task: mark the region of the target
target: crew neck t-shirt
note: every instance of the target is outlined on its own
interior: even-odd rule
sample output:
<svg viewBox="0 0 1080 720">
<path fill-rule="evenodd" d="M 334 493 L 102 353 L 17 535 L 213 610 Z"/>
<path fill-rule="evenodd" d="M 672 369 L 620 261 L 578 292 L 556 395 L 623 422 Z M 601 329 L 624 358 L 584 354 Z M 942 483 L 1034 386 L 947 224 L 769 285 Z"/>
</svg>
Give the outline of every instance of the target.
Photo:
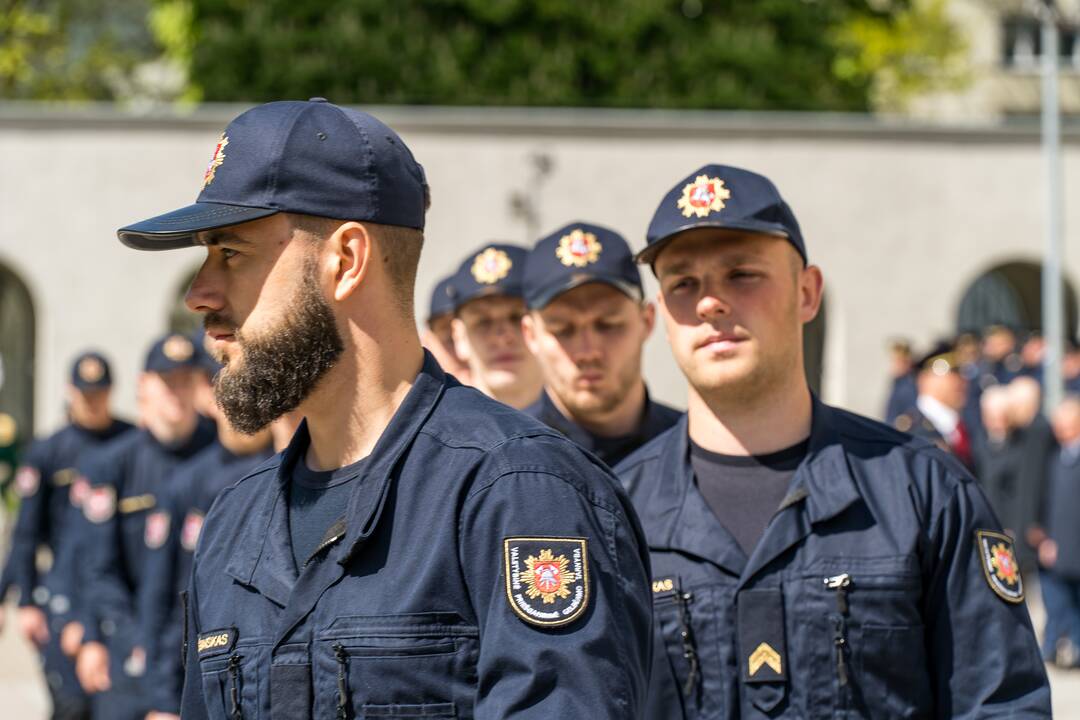
<svg viewBox="0 0 1080 720">
<path fill-rule="evenodd" d="M 288 495 L 288 514 L 290 538 L 294 561 L 299 573 L 319 547 L 331 525 L 343 517 L 354 482 L 363 475 L 367 458 L 339 469 L 326 471 L 310 470 L 302 457 L 297 460 L 291 474 Z"/>
<path fill-rule="evenodd" d="M 721 524 L 728 530 L 745 553 L 749 557 L 763 535 L 768 524 L 788 492 L 791 481 L 799 465 L 807 454 L 809 439 L 785 449 L 764 455 L 741 456 L 725 455 L 709 451 L 690 441 L 690 459 L 697 487 Z"/>
</svg>

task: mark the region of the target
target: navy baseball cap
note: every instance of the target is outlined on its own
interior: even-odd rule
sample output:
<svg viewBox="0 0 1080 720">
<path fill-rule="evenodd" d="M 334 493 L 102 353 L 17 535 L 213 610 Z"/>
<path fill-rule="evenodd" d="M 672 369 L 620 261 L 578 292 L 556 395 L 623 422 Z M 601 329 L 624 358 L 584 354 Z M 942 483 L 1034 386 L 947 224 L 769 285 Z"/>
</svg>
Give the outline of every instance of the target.
<svg viewBox="0 0 1080 720">
<path fill-rule="evenodd" d="M 426 175 L 398 134 L 368 113 L 333 105 L 320 97 L 307 101 L 278 101 L 255 107 L 235 118 L 220 137 L 205 173 L 200 194 L 192 205 L 118 229 L 118 237 L 127 246 L 143 250 L 166 250 L 194 245 L 194 233 L 229 226 L 284 212 L 423 229 L 427 199 Z"/>
<path fill-rule="evenodd" d="M 199 367 L 199 360 L 196 348 L 190 337 L 179 333 L 171 333 L 155 341 L 147 354 L 144 366 L 145 372 L 164 373 L 179 369 L 194 369 Z"/>
<path fill-rule="evenodd" d="M 449 276 L 439 281 L 432 292 L 427 320 L 428 325 L 434 320 L 445 315 L 453 314 L 454 308 L 454 301 L 453 276 Z"/>
<path fill-rule="evenodd" d="M 660 250 L 679 233 L 698 228 L 715 228 L 749 232 L 785 238 L 792 244 L 806 263 L 807 253 L 799 226 L 792 211 L 772 182 L 762 175 L 743 169 L 729 166 L 710 164 L 699 169 L 677 183 L 665 196 L 655 212 L 647 232 L 647 247 L 635 257 L 638 263 L 652 264 Z"/>
<path fill-rule="evenodd" d="M 87 351 L 78 355 L 73 362 L 71 370 L 71 384 L 80 391 L 104 389 L 112 386 L 111 368 L 107 359 L 100 353 L 96 351 Z"/>
<path fill-rule="evenodd" d="M 565 226 L 541 239 L 529 253 L 525 265 L 523 284 L 523 293 L 529 309 L 542 309 L 561 293 L 588 283 L 599 282 L 612 286 L 638 302 L 644 297 L 640 273 L 634 261 L 634 255 L 626 241 L 620 234 L 608 228 L 584 222 L 576 222 Z"/>
<path fill-rule="evenodd" d="M 495 243 L 486 245 L 474 253 L 470 254 L 451 278 L 453 308 L 455 312 L 471 300 L 481 297 L 496 295 L 523 298 L 522 281 L 528 251 L 524 248 L 516 245 Z"/>
</svg>

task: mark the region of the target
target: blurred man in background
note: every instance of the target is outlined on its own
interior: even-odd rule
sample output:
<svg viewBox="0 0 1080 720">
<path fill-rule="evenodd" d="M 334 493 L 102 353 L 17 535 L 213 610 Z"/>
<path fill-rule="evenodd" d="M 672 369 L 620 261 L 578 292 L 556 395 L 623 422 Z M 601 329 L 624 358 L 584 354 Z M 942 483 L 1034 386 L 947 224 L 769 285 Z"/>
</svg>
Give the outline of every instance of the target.
<svg viewBox="0 0 1080 720">
<path fill-rule="evenodd" d="M 642 350 L 655 324 L 655 308 L 644 300 L 640 274 L 626 240 L 608 228 L 581 222 L 570 224 L 541 239 L 527 257 L 523 290 L 530 312 L 522 319 L 526 345 L 539 362 L 546 384 L 540 398 L 524 411 L 559 431 L 612 466 L 641 445 L 674 425 L 682 413 L 650 399 L 642 374 Z"/>
<path fill-rule="evenodd" d="M 1041 414 L 1042 392 L 1038 381 L 1033 378 L 1021 375 L 1011 381 L 1007 387 L 1011 417 L 1011 424 L 1015 430 L 1015 439 L 1018 455 L 1018 468 L 1016 488 L 1008 515 L 1017 541 L 1017 555 L 1022 569 L 1027 572 L 1036 570 L 1035 552 L 1030 543 L 1024 541 L 1030 528 L 1036 524 L 1046 485 L 1049 465 L 1055 450 L 1054 434 L 1046 418 Z"/>
<path fill-rule="evenodd" d="M 955 456 L 969 469 L 974 467 L 971 435 L 961 415 L 967 399 L 967 382 L 961 374 L 959 361 L 951 344 L 941 341 L 917 363 L 917 384 L 918 394 L 915 405 L 899 415 L 893 423 L 897 429 L 927 439 Z"/>
<path fill-rule="evenodd" d="M 12 586 L 18 590 L 18 621 L 21 634 L 39 650 L 53 707 L 53 719 L 88 718 L 90 709 L 88 699 L 76 679 L 73 662 L 60 649 L 61 630 L 70 617 L 74 589 L 69 579 L 79 558 L 75 552 L 61 552 L 61 548 L 71 548 L 67 538 L 72 529 L 70 506 L 82 501 L 75 489 L 76 468 L 87 452 L 132 429 L 130 424 L 113 417 L 110 404 L 113 381 L 110 365 L 102 354 L 91 351 L 79 355 L 74 361 L 66 391 L 70 423 L 54 434 L 33 444 L 17 474 L 13 485 L 21 499 L 10 552 L 0 585 L 0 600 Z M 46 570 L 38 567 L 38 553 L 44 549 L 51 555 L 51 563 Z"/>
<path fill-rule="evenodd" d="M 437 283 L 432 293 L 428 315 L 421 333 L 421 340 L 424 347 L 430 351 L 443 369 L 465 384 L 469 383 L 469 369 L 459 356 L 454 343 L 452 324 L 454 313 L 455 293 L 452 282 L 453 277 L 447 277 Z"/>
<path fill-rule="evenodd" d="M 889 373 L 891 384 L 884 417 L 884 421 L 889 424 L 893 424 L 898 416 L 915 404 L 918 393 L 915 379 L 914 362 L 910 343 L 904 339 L 896 339 L 889 343 Z"/>
<path fill-rule="evenodd" d="M 84 634 L 75 665 L 79 680 L 92 697 L 95 716 L 115 720 L 141 720 L 149 710 L 144 680 L 146 668 L 145 648 L 139 645 L 136 597 L 145 578 L 146 535 L 154 530 L 146 518 L 156 509 L 172 469 L 214 441 L 214 424 L 197 413 L 198 362 L 194 345 L 188 337 L 173 333 L 153 343 L 138 382 L 140 415 L 144 427 L 102 447 L 79 467 L 90 487 L 82 506 L 84 521 L 79 529 L 81 584 L 84 588 L 78 610 Z"/>
<path fill-rule="evenodd" d="M 455 315 L 452 321 L 453 342 L 458 356 L 468 365 L 471 384 L 488 396 L 520 410 L 537 401 L 544 383 L 538 362 L 525 345 L 520 320 L 527 313 L 521 285 L 528 251 L 521 247 L 503 244 L 486 245 L 464 261 L 452 279 Z"/>
<path fill-rule="evenodd" d="M 136 603 L 141 635 L 139 645 L 145 649 L 147 661 L 148 720 L 171 720 L 179 717 L 183 676 L 181 657 L 183 646 L 183 611 L 181 596 L 186 590 L 191 573 L 192 559 L 205 516 L 219 493 L 241 479 L 270 457 L 273 451 L 270 427 L 251 435 L 242 434 L 233 428 L 221 412 L 216 410 L 217 439 L 197 454 L 176 467 L 161 494 L 161 502 L 146 519 L 144 581 L 139 587 Z M 289 425 L 285 432 L 294 432 L 300 420 L 286 416 L 276 423 Z"/>
<path fill-rule="evenodd" d="M 1013 412 L 1010 401 L 1011 397 L 1007 386 L 995 385 L 986 389 L 981 395 L 980 404 L 985 433 L 975 446 L 976 475 L 1004 529 L 1015 538 L 1019 527 L 1015 514 L 1020 472 L 1021 454 L 1013 424 Z"/>
<path fill-rule="evenodd" d="M 1040 585 L 1047 618 L 1042 649 L 1044 660 L 1066 666 L 1075 666 L 1080 658 L 1080 521 L 1080 397 L 1068 396 L 1053 415 L 1053 431 L 1059 446 L 1051 459 L 1047 490 L 1041 511 L 1040 524 L 1032 530 L 1031 539 L 1037 549 Z"/>
</svg>

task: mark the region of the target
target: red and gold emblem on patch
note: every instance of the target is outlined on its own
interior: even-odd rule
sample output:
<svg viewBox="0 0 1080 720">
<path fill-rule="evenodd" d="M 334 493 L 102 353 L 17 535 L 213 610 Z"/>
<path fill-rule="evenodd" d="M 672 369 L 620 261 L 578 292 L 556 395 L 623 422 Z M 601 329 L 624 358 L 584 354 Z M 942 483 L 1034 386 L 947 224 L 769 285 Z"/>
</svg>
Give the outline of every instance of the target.
<svg viewBox="0 0 1080 720">
<path fill-rule="evenodd" d="M 40 483 L 40 473 L 38 469 L 28 466 L 24 466 L 19 468 L 15 475 L 14 486 L 17 494 L 23 498 L 28 498 L 34 495 L 38 490 Z"/>
<path fill-rule="evenodd" d="M 556 254 L 561 263 L 568 267 L 584 267 L 597 261 L 603 249 L 595 234 L 576 229 L 561 238 Z"/>
<path fill-rule="evenodd" d="M 204 188 L 211 184 L 215 178 L 217 169 L 222 165 L 225 158 L 224 148 L 229 144 L 229 138 L 223 133 L 218 143 L 215 148 L 213 156 L 204 174 Z"/>
<path fill-rule="evenodd" d="M 579 538 L 538 538 L 516 537 L 504 539 L 504 557 L 508 600 L 515 613 L 526 622 L 541 626 L 560 626 L 573 622 L 585 611 L 589 599 L 587 541 Z"/>
<path fill-rule="evenodd" d="M 720 178 L 711 178 L 705 175 L 700 175 L 695 180 L 684 187 L 682 195 L 677 204 L 683 215 L 688 218 L 692 216 L 704 218 L 713 212 L 718 212 L 725 207 L 725 201 L 731 198 L 731 193 Z"/>
<path fill-rule="evenodd" d="M 194 552 L 202 529 L 204 517 L 203 513 L 193 510 L 186 515 L 181 532 L 181 544 L 184 550 L 190 552 Z"/>
<path fill-rule="evenodd" d="M 161 547 L 165 544 L 170 528 L 171 522 L 169 514 L 164 511 L 155 511 L 146 517 L 144 532 L 144 538 L 146 546 L 151 549 L 157 549 Z"/>
<path fill-rule="evenodd" d="M 471 273 L 476 281 L 481 284 L 492 285 L 503 279 L 508 275 L 513 263 L 509 256 L 502 250 L 490 246 L 476 256 L 471 269 Z"/>
<path fill-rule="evenodd" d="M 163 352 L 168 359 L 174 362 L 181 363 L 186 362 L 194 355 L 194 348 L 190 340 L 186 337 L 182 335 L 173 335 L 166 340 L 163 346 Z"/>
<path fill-rule="evenodd" d="M 115 514 L 117 502 L 115 488 L 108 485 L 95 487 L 90 485 L 88 493 L 82 504 L 83 512 L 87 520 L 95 524 L 101 524 L 111 519 Z"/>
<path fill-rule="evenodd" d="M 1024 598 L 1023 580 L 1017 561 L 1012 538 L 1002 533 L 983 530 L 976 530 L 976 537 L 985 577 L 992 590 L 1003 599 L 1012 603 L 1022 602 Z"/>
</svg>

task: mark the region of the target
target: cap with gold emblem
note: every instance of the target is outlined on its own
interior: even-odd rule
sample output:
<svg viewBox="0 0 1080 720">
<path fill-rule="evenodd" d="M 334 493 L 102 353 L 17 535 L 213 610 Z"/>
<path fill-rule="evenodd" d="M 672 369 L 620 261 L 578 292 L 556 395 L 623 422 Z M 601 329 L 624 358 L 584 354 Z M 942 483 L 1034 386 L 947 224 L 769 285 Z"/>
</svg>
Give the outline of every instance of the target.
<svg viewBox="0 0 1080 720">
<path fill-rule="evenodd" d="M 945 375 L 950 372 L 956 372 L 960 370 L 960 362 L 952 343 L 941 341 L 936 344 L 916 362 L 916 367 L 919 372 L 930 372 L 936 375 Z"/>
<path fill-rule="evenodd" d="M 72 364 L 71 377 L 71 383 L 78 390 L 91 390 L 111 387 L 112 383 L 111 368 L 109 363 L 103 355 L 96 351 L 86 351 L 77 356 Z"/>
<path fill-rule="evenodd" d="M 199 362 L 195 347 L 192 341 L 188 336 L 174 332 L 156 341 L 148 352 L 144 366 L 145 372 L 164 373 L 179 369 L 193 369 L 197 367 Z"/>
<path fill-rule="evenodd" d="M 660 250 L 676 236 L 686 231 L 701 228 L 724 229 L 769 235 L 787 239 L 806 263 L 807 253 L 799 225 L 791 209 L 781 196 L 775 185 L 766 177 L 748 170 L 729 166 L 710 164 L 700 168 L 678 182 L 665 196 L 655 212 L 647 232 L 647 247 L 635 257 L 639 263 L 652 264 Z"/>
<path fill-rule="evenodd" d="M 493 243 L 484 246 L 467 256 L 450 280 L 449 291 L 455 312 L 468 302 L 480 297 L 497 295 L 522 298 L 522 284 L 527 250 L 519 246 L 509 244 Z"/>
<path fill-rule="evenodd" d="M 605 227 L 585 222 L 575 222 L 562 227 L 539 240 L 526 259 L 523 283 L 524 296 L 530 309 L 541 309 L 562 293 L 584 284 L 597 282 L 611 285 L 636 301 L 643 299 L 641 278 L 631 250 L 625 239 L 618 233 Z"/>
</svg>

